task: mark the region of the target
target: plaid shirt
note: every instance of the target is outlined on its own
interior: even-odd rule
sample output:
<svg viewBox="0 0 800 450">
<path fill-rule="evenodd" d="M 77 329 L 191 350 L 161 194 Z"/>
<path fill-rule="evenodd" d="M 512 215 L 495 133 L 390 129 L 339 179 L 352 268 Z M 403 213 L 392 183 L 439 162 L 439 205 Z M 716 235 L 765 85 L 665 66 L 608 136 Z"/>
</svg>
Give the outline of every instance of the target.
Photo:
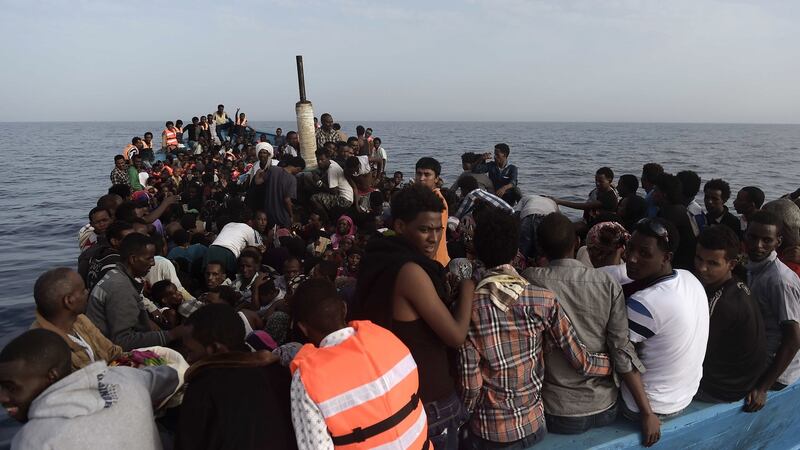
<svg viewBox="0 0 800 450">
<path fill-rule="evenodd" d="M 323 145 L 328 142 L 339 142 L 339 132 L 336 130 L 331 128 L 331 130 L 327 132 L 321 128 L 316 130 L 316 139 L 318 148 L 322 148 Z"/>
<path fill-rule="evenodd" d="M 130 186 L 130 182 L 128 176 L 127 170 L 121 170 L 116 167 L 111 171 L 110 177 L 112 185 L 121 184 Z"/>
<path fill-rule="evenodd" d="M 460 219 L 473 210 L 476 201 L 484 201 L 497 208 L 503 209 L 510 213 L 513 213 L 513 207 L 499 197 L 479 188 L 472 191 L 467 194 L 462 201 L 457 211 L 455 216 Z"/>
<path fill-rule="evenodd" d="M 485 291 L 476 292 L 472 309 L 471 323 L 466 342 L 459 350 L 459 383 L 466 408 L 472 413 L 470 424 L 471 430 L 483 439 L 503 443 L 514 442 L 534 433 L 545 424 L 541 392 L 545 372 L 543 353 L 544 334 L 548 333 L 553 343 L 561 349 L 571 364 L 581 373 L 587 375 L 602 376 L 611 374 L 611 365 L 607 355 L 590 353 L 579 340 L 570 320 L 560 306 L 552 292 L 527 283 L 516 301 L 508 304 L 507 312 L 503 312 Z M 503 265 L 488 271 L 487 276 L 500 274 L 520 277 L 510 265 Z"/>
</svg>

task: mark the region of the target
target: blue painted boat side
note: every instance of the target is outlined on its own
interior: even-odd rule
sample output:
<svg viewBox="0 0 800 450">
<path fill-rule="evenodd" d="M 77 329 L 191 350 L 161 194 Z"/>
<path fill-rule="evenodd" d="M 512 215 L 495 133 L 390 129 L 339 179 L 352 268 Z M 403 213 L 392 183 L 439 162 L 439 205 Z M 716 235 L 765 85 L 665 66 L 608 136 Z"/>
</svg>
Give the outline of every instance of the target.
<svg viewBox="0 0 800 450">
<path fill-rule="evenodd" d="M 652 448 L 674 449 L 678 448 L 695 449 L 800 449 L 800 414 L 797 410 L 800 405 L 800 384 L 796 384 L 778 392 L 770 392 L 766 406 L 758 413 L 745 413 L 742 409 L 743 401 L 727 404 L 712 404 L 694 401 L 682 415 L 662 422 L 660 441 Z M 533 448 L 538 449 L 625 449 L 642 448 L 639 425 L 620 417 L 614 424 L 576 436 L 548 434 L 544 440 Z"/>
</svg>

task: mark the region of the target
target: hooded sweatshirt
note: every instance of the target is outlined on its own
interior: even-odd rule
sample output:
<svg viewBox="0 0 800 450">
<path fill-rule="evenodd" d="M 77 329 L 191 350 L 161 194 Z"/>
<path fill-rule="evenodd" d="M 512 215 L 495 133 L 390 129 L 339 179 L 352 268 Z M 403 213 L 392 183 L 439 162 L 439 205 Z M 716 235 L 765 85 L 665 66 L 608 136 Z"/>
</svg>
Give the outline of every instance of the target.
<svg viewBox="0 0 800 450">
<path fill-rule="evenodd" d="M 178 373 L 167 365 L 137 369 L 126 367 L 107 367 L 106 362 L 96 362 L 71 374 L 50 386 L 32 402 L 28 414 L 29 420 L 13 439 L 11 448 L 22 450 L 57 449 L 61 450 L 110 449 L 161 449 L 162 445 L 154 420 L 152 406 L 172 393 L 178 384 Z"/>
</svg>

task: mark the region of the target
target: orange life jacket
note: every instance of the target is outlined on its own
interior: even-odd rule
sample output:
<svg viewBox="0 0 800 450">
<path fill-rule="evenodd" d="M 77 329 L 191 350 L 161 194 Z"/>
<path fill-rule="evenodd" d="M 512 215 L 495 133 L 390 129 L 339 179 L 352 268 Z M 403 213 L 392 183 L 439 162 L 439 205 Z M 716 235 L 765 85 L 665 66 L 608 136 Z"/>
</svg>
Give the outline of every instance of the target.
<svg viewBox="0 0 800 450">
<path fill-rule="evenodd" d="M 127 161 L 131 159 L 134 155 L 138 154 L 138 149 L 135 145 L 131 144 L 129 144 L 124 148 L 123 153 L 124 159 Z M 132 149 L 137 149 L 132 154 L 131 153 Z"/>
<path fill-rule="evenodd" d="M 165 140 L 166 147 L 177 147 L 178 145 L 178 141 L 176 136 L 176 132 L 168 129 L 163 130 L 164 141 Z"/>
<path fill-rule="evenodd" d="M 368 321 L 354 321 L 349 324 L 356 330 L 353 335 L 338 345 L 321 348 L 306 343 L 291 363 L 292 372 L 300 371 L 300 378 L 310 398 L 320 409 L 336 449 L 367 449 L 385 445 L 397 448 L 418 450 L 428 448 L 427 431 L 427 419 L 422 404 L 417 395 L 419 384 L 417 367 L 407 347 L 389 331 Z"/>
</svg>

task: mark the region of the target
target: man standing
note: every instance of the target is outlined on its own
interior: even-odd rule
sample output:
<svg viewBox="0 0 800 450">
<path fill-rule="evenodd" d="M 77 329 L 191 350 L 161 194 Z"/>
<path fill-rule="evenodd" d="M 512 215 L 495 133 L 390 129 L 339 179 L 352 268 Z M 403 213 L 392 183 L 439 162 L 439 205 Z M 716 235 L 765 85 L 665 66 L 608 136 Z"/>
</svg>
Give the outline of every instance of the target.
<svg viewBox="0 0 800 450">
<path fill-rule="evenodd" d="M 737 236 L 741 237 L 742 233 L 740 221 L 736 216 L 729 212 L 728 207 L 724 205 L 728 200 L 731 193 L 729 184 L 721 179 L 712 179 L 704 184 L 704 204 L 707 211 L 705 215 L 707 225 L 721 224 L 728 227 L 734 231 Z"/>
<path fill-rule="evenodd" d="M 227 114 L 224 110 L 224 105 L 219 104 L 216 112 L 213 117 L 213 122 L 215 126 L 215 132 L 220 142 L 224 142 L 227 138 L 227 133 L 229 126 L 230 119 Z"/>
<path fill-rule="evenodd" d="M 703 230 L 698 239 L 695 260 L 695 273 L 707 292 L 710 315 L 709 337 L 703 367 L 703 375 L 698 393 L 695 398 L 702 401 L 717 403 L 738 401 L 745 397 L 753 388 L 766 367 L 767 361 L 766 341 L 764 325 L 758 302 L 751 294 L 746 285 L 733 276 L 732 269 L 736 266 L 739 254 L 740 244 L 734 230 L 722 225 L 713 225 Z"/>
<path fill-rule="evenodd" d="M 753 186 L 746 186 L 739 191 L 736 198 L 733 203 L 736 211 L 741 216 L 740 221 L 741 223 L 740 228 L 743 232 L 748 229 L 747 225 L 751 216 L 760 210 L 765 200 L 764 192 L 760 188 Z"/>
<path fill-rule="evenodd" d="M 132 233 L 123 239 L 120 248 L 122 262 L 104 276 L 91 291 L 87 315 L 102 333 L 113 342 L 127 351 L 142 347 L 161 346 L 181 337 L 185 332 L 185 328 L 179 326 L 168 331 L 155 331 L 142 303 L 141 294 L 142 285 L 137 279 L 145 276 L 154 264 L 155 245 L 148 236 L 137 233 Z"/>
<path fill-rule="evenodd" d="M 647 217 L 652 218 L 656 217 L 658 213 L 658 208 L 653 197 L 653 191 L 655 187 L 655 181 L 664 171 L 663 167 L 659 164 L 655 163 L 648 163 L 643 165 L 642 172 L 640 179 L 641 183 L 641 187 L 645 190 L 646 194 L 645 199 L 647 206 Z"/>
<path fill-rule="evenodd" d="M 522 275 L 534 285 L 551 290 L 578 332 L 588 351 L 608 354 L 615 370 L 626 381 L 633 377 L 638 379 L 628 384 L 628 388 L 641 389 L 640 374 L 644 369 L 629 338 L 628 319 L 624 296 L 620 285 L 608 274 L 586 266 L 574 258 L 576 247 L 579 243 L 572 220 L 558 213 L 551 213 L 544 218 L 537 229 L 537 240 L 548 262 L 548 267 L 527 269 Z M 545 376 L 542 391 L 548 430 L 555 433 L 580 434 L 592 428 L 605 426 L 616 420 L 618 405 L 618 387 L 613 378 L 585 376 L 577 372 L 561 352 L 545 352 Z M 642 425 L 646 437 L 658 435 L 657 421 L 643 420 Z M 651 408 L 642 389 L 635 397 L 645 402 L 638 406 L 639 410 Z"/>
<path fill-rule="evenodd" d="M 636 390 L 629 388 L 626 384 L 622 386 L 623 415 L 630 420 L 643 420 L 645 415 L 667 417 L 679 414 L 690 404 L 698 388 L 702 375 L 702 364 L 705 356 L 709 327 L 709 309 L 706 295 L 702 285 L 691 273 L 681 269 L 673 270 L 672 259 L 678 245 L 678 234 L 674 225 L 662 219 L 644 219 L 635 226 L 633 234 L 627 245 L 626 260 L 627 275 L 641 288 L 627 298 L 630 338 L 637 346 L 638 355 L 646 370 L 641 377 L 652 412 L 639 411 Z"/>
<path fill-rule="evenodd" d="M 293 206 L 292 201 L 297 198 L 297 182 L 296 175 L 305 168 L 305 161 L 299 157 L 290 157 L 286 162 L 285 167 L 272 166 L 267 171 L 257 172 L 255 179 L 256 185 L 262 185 L 266 189 L 264 207 L 267 214 L 268 223 L 275 224 L 283 228 L 291 228 L 293 221 Z"/>
<path fill-rule="evenodd" d="M 333 129 L 333 119 L 330 113 L 323 113 L 320 119 L 322 124 L 316 131 L 317 148 L 320 149 L 328 142 L 338 142 L 339 138 L 339 134 L 337 130 Z M 287 139 L 288 141 L 288 134 Z"/>
<path fill-rule="evenodd" d="M 745 243 L 750 261 L 747 265 L 749 286 L 754 296 L 760 300 L 766 333 L 767 351 L 769 362 L 767 369 L 761 376 L 755 387 L 746 397 L 745 411 L 757 411 L 763 407 L 766 402 L 766 394 L 768 390 L 780 390 L 793 383 L 800 377 L 800 324 L 800 278 L 782 262 L 777 257 L 776 249 L 781 245 L 783 222 L 774 214 L 767 211 L 755 211 L 748 218 L 748 226 L 745 236 Z"/>
</svg>

